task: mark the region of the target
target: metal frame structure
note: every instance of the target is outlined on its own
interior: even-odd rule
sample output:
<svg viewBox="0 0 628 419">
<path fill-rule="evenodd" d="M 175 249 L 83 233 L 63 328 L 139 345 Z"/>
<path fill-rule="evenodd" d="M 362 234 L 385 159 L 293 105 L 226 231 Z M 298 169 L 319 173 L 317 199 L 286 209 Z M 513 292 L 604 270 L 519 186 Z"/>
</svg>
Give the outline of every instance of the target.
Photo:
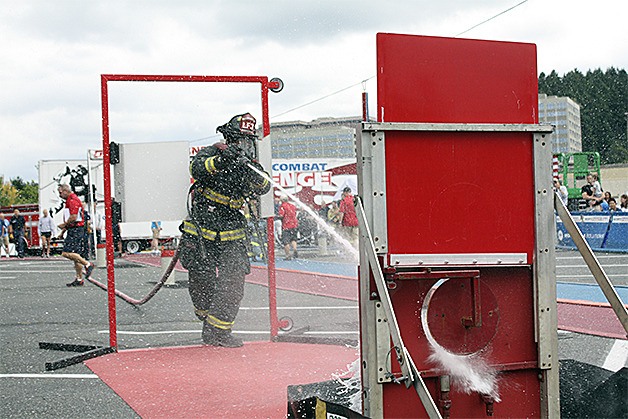
<svg viewBox="0 0 628 419">
<path fill-rule="evenodd" d="M 181 75 L 140 75 L 118 74 L 102 74 L 101 79 L 101 92 L 102 114 L 104 181 L 105 209 L 105 225 L 107 237 L 112 237 L 112 211 L 110 150 L 109 111 L 108 82 L 188 82 L 205 83 L 209 82 L 220 83 L 260 83 L 262 117 L 263 137 L 267 137 L 270 133 L 270 128 L 268 102 L 268 91 L 278 92 L 282 90 L 284 84 L 280 79 L 274 78 L 269 80 L 267 76 L 203 76 Z M 274 251 L 274 238 L 273 217 L 269 217 L 267 221 L 268 253 L 269 304 L 271 337 L 277 336 L 279 329 L 279 321 L 277 317 L 276 286 Z M 108 307 L 109 317 L 109 331 L 110 347 L 116 350 L 117 346 L 116 299 L 114 260 L 114 246 L 112 240 L 108 240 L 106 246 Z"/>
<path fill-rule="evenodd" d="M 360 261 L 360 299 L 363 399 L 364 414 L 374 418 L 384 416 L 384 386 L 405 381 L 407 386 L 413 384 L 429 417 L 439 417 L 439 413 L 404 345 L 388 290 L 394 285 L 386 282 L 381 271 L 391 267 L 406 267 L 434 268 L 451 267 L 462 269 L 516 267 L 526 267 L 532 270 L 533 287 L 535 344 L 537 348 L 537 365 L 528 365 L 511 368 L 537 368 L 541 384 L 540 399 L 542 417 L 558 417 L 560 413 L 557 344 L 557 312 L 554 243 L 555 232 L 553 210 L 554 206 L 551 171 L 551 126 L 530 124 L 363 123 L 358 130 L 358 185 L 364 211 L 358 211 L 361 232 Z M 528 134 L 533 150 L 534 207 L 535 211 L 534 228 L 535 242 L 533 260 L 528 260 L 526 253 L 432 254 L 389 254 L 386 176 L 386 133 L 390 131 L 468 133 L 482 133 L 488 135 L 499 132 Z M 403 375 L 396 378 L 391 372 L 391 353 L 395 353 Z M 437 279 L 439 274 L 435 270 L 430 278 Z M 441 386 L 450 387 L 441 381 Z M 422 412 L 415 412 L 418 417 Z"/>
</svg>

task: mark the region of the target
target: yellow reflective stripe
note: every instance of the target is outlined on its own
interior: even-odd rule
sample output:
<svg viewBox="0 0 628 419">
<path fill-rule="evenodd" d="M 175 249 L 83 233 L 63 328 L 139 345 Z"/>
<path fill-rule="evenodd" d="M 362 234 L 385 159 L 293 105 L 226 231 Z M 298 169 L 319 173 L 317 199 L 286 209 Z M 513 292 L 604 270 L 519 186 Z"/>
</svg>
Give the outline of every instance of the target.
<svg viewBox="0 0 628 419">
<path fill-rule="evenodd" d="M 241 208 L 245 201 L 244 198 L 234 199 L 230 197 L 216 192 L 210 189 L 205 188 L 202 192 L 205 197 L 211 201 L 237 209 Z"/>
<path fill-rule="evenodd" d="M 269 182 L 266 178 L 262 178 L 263 180 L 264 181 L 260 184 L 255 184 L 255 187 L 259 189 L 262 189 L 266 187 L 269 183 Z"/>
<path fill-rule="evenodd" d="M 192 223 L 188 221 L 184 221 L 183 231 L 190 234 L 197 236 L 199 235 L 196 226 Z M 215 240 L 218 233 L 214 231 L 202 228 L 200 228 L 202 237 L 208 240 Z"/>
<path fill-rule="evenodd" d="M 208 310 L 196 309 L 195 310 L 195 315 L 199 317 L 207 317 L 209 313 Z"/>
<path fill-rule="evenodd" d="M 211 174 L 215 173 L 217 170 L 215 166 L 215 161 L 218 156 L 213 156 L 205 160 L 204 165 L 206 170 Z"/>
<path fill-rule="evenodd" d="M 244 239 L 246 236 L 244 229 L 235 229 L 237 230 L 223 231 L 219 232 L 220 238 L 223 241 L 230 241 Z"/>
<path fill-rule="evenodd" d="M 233 230 L 216 232 L 208 229 L 201 228 L 201 236 L 206 239 L 211 241 L 215 240 L 219 236 L 221 241 L 231 241 L 244 239 L 246 236 L 244 229 L 237 229 Z M 183 231 L 192 235 L 197 236 L 199 235 L 196 226 L 192 223 L 188 221 L 183 221 Z"/>
<path fill-rule="evenodd" d="M 230 330 L 235 322 L 229 322 L 223 321 L 214 316 L 208 314 L 206 321 L 209 324 L 214 327 L 225 330 Z"/>
</svg>

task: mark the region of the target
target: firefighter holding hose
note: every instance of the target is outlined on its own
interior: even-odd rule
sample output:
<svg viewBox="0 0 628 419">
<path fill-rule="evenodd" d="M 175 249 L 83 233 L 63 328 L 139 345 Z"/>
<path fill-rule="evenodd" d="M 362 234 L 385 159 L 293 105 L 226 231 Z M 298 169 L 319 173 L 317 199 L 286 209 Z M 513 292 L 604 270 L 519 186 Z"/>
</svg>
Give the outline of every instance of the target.
<svg viewBox="0 0 628 419">
<path fill-rule="evenodd" d="M 189 200 L 188 217 L 181 225 L 182 236 L 180 251 L 180 260 L 189 273 L 189 291 L 196 315 L 203 322 L 202 339 L 204 343 L 212 346 L 239 347 L 243 345 L 242 340 L 231 333 L 244 291 L 245 276 L 251 272 L 246 243 L 246 220 L 241 210 L 247 199 L 266 194 L 271 188 L 270 182 L 254 170 L 253 167 L 263 172 L 262 166 L 256 162 L 256 120 L 250 113 L 234 116 L 229 122 L 216 129 L 224 136 L 224 141 L 204 148 L 195 156 L 190 166 L 190 172 L 195 181 L 192 186 Z"/>
</svg>

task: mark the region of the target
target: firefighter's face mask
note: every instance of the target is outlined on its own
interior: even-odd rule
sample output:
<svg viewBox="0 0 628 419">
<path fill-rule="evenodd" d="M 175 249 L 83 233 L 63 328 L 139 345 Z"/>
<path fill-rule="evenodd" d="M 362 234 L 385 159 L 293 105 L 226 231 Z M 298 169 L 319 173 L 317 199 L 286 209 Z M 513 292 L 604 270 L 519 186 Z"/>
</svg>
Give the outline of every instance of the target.
<svg viewBox="0 0 628 419">
<path fill-rule="evenodd" d="M 235 137 L 228 137 L 226 141 L 227 145 L 236 147 L 250 159 L 253 160 L 257 158 L 256 147 L 257 136 L 237 136 Z"/>
</svg>

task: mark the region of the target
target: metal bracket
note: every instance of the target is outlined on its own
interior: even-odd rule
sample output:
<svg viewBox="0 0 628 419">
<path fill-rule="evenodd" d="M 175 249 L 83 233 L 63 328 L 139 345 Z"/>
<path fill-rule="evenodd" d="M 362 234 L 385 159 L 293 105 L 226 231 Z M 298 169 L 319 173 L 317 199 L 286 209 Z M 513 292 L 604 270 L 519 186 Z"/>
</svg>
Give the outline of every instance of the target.
<svg viewBox="0 0 628 419">
<path fill-rule="evenodd" d="M 364 239 L 360 243 L 367 256 L 369 265 L 370 266 L 381 302 L 381 306 L 386 316 L 389 332 L 393 342 L 393 347 L 391 351 L 391 357 L 394 350 L 403 374 L 401 379 L 405 380 L 406 387 L 413 385 L 427 413 L 430 418 L 441 418 L 440 413 L 412 359 L 403 342 L 398 324 L 386 285 L 383 273 L 379 264 L 372 237 L 363 206 L 359 199 L 356 207 L 356 211 L 359 223 L 359 227 Z"/>
</svg>

